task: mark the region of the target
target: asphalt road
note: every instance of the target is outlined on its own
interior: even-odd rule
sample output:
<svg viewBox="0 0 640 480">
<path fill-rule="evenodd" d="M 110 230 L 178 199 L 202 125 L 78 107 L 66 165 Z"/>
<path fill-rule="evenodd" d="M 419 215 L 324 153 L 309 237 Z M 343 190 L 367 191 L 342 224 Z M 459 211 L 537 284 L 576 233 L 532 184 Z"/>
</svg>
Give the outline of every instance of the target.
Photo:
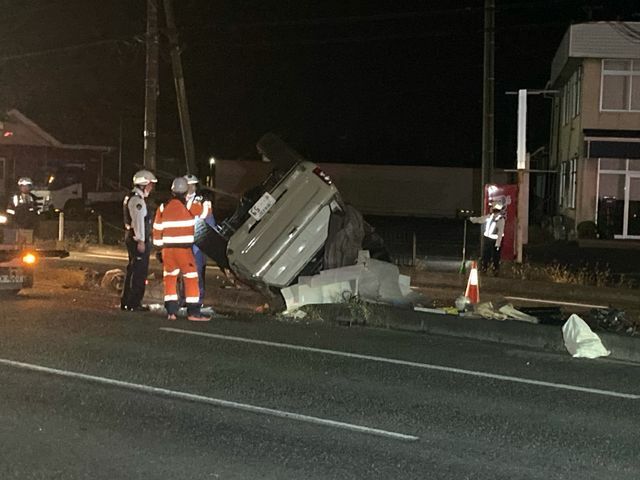
<svg viewBox="0 0 640 480">
<path fill-rule="evenodd" d="M 252 317 L 219 318 L 208 324 L 193 324 L 183 320 L 168 322 L 162 315 L 119 312 L 116 297 L 96 290 L 63 289 L 60 280 L 43 270 L 37 289 L 13 299 L 1 300 L 0 325 L 0 479 L 257 479 L 407 479 L 637 479 L 640 475 L 637 441 L 640 428 L 640 366 L 605 360 L 591 361 L 500 345 L 379 330 L 285 323 Z"/>
</svg>

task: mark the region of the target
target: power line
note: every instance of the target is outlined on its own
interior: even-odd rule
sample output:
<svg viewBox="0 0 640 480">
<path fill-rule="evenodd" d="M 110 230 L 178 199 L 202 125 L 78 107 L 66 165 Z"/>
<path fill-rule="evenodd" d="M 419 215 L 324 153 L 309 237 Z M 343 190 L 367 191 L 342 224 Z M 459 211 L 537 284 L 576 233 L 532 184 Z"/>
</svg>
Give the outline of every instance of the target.
<svg viewBox="0 0 640 480">
<path fill-rule="evenodd" d="M 391 20 L 401 20 L 434 17 L 435 16 L 465 14 L 467 15 L 483 11 L 482 5 L 456 8 L 432 10 L 361 15 L 354 15 L 331 17 L 304 18 L 295 20 L 280 20 L 256 22 L 236 23 L 230 24 L 221 22 L 204 25 L 186 25 L 182 27 L 187 30 L 196 30 L 209 29 L 217 27 L 249 28 L 260 27 L 302 27 L 379 22 Z M 576 0 L 539 0 L 541 1 L 513 3 L 506 5 L 496 5 L 496 12 L 522 9 L 549 8 L 558 7 L 565 3 L 576 3 Z"/>
<path fill-rule="evenodd" d="M 135 36 L 100 40 L 98 41 L 84 43 L 49 49 L 4 56 L 0 57 L 0 62 L 30 58 L 47 55 L 61 53 L 65 53 L 78 50 L 112 44 L 125 43 L 132 41 L 139 41 L 140 35 Z"/>
</svg>

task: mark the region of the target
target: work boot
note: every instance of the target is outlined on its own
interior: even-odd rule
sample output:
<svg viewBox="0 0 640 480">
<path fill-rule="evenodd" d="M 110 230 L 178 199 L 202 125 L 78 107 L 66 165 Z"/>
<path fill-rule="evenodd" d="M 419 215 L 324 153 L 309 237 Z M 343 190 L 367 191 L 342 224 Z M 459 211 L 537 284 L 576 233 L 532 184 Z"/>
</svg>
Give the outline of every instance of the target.
<svg viewBox="0 0 640 480">
<path fill-rule="evenodd" d="M 177 318 L 176 314 L 168 314 L 168 320 L 173 321 L 177 320 Z"/>
<path fill-rule="evenodd" d="M 188 315 L 187 319 L 190 321 L 201 322 L 206 322 L 211 320 L 211 317 L 203 314 L 201 313 L 197 313 L 199 314 L 192 314 Z"/>
</svg>

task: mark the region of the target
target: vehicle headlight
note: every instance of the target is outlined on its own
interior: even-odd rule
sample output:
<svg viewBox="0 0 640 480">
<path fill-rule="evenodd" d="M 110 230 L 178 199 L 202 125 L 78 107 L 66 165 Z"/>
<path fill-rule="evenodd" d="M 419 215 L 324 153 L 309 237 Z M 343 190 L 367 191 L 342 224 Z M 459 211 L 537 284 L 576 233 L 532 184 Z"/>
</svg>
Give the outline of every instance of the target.
<svg viewBox="0 0 640 480">
<path fill-rule="evenodd" d="M 25 254 L 24 254 L 22 258 L 23 263 L 27 265 L 34 265 L 37 261 L 37 256 L 33 253 L 29 252 Z"/>
<path fill-rule="evenodd" d="M 0 224 L 5 224 L 9 221 L 8 220 L 7 216 L 0 214 Z"/>
</svg>

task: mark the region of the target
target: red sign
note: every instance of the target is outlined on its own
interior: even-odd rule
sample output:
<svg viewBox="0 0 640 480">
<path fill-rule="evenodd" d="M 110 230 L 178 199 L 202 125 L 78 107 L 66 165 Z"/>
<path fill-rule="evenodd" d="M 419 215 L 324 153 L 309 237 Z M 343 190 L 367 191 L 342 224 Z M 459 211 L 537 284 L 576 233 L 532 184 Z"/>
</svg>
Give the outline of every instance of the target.
<svg viewBox="0 0 640 480">
<path fill-rule="evenodd" d="M 506 207 L 506 217 L 504 235 L 501 251 L 501 258 L 508 261 L 513 260 L 516 256 L 516 247 L 515 243 L 516 237 L 516 221 L 517 211 L 518 189 L 517 185 L 513 184 L 498 185 L 492 184 L 486 184 L 484 190 L 484 214 L 489 214 L 489 205 L 498 202 Z"/>
</svg>

